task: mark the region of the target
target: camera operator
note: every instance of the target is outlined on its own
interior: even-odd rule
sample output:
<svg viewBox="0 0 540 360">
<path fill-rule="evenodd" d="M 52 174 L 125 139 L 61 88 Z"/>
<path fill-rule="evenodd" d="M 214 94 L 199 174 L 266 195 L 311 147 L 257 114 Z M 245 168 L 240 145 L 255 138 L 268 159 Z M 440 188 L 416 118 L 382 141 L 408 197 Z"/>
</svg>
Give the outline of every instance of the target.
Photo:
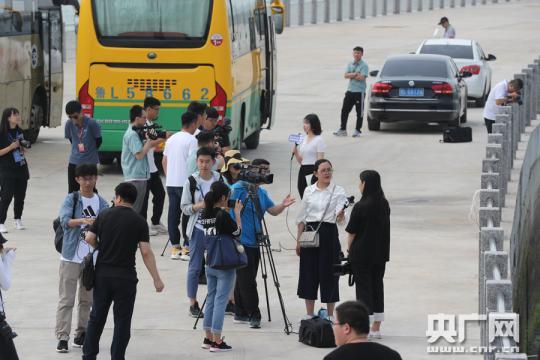
<svg viewBox="0 0 540 360">
<path fill-rule="evenodd" d="M 9 326 L 6 321 L 6 317 L 2 290 L 7 290 L 11 287 L 12 275 L 11 269 L 13 261 L 16 255 L 15 253 L 16 249 L 12 248 L 4 247 L 4 245 L 7 241 L 0 232 L 0 327 L 2 331 L 0 334 L 0 353 L 2 360 L 19 360 L 13 339 L 16 335 Z"/>
<path fill-rule="evenodd" d="M 204 147 L 210 149 L 214 150 L 216 153 L 216 161 L 212 169 L 212 170 L 216 171 L 223 166 L 224 162 L 223 155 L 219 154 L 216 148 L 218 146 L 215 142 L 215 138 L 213 132 L 206 131 L 202 131 L 196 136 L 198 144 L 198 149 L 193 149 L 188 156 L 186 163 L 186 170 L 187 174 L 191 175 L 197 171 L 197 150 Z"/>
<path fill-rule="evenodd" d="M 147 189 L 143 205 L 142 214 L 145 219 L 147 218 L 147 213 L 150 193 L 152 193 L 153 199 L 153 214 L 151 218 L 151 225 L 149 229 L 150 233 L 157 234 L 168 234 L 167 228 L 161 223 L 161 218 L 163 211 L 165 199 L 165 191 L 155 159 L 154 153 L 155 149 L 153 148 L 148 151 L 147 156 L 148 163 L 149 165 L 150 177 L 147 184 Z M 146 126 L 153 126 L 158 119 L 161 103 L 159 100 L 153 97 L 147 97 L 144 101 L 144 109 L 146 116 Z M 158 146 L 164 146 L 165 139 L 162 139 Z"/>
<path fill-rule="evenodd" d="M 514 102 L 521 104 L 521 96 L 520 92 L 523 87 L 523 81 L 520 79 L 514 79 L 509 81 L 505 80 L 498 83 L 490 92 L 484 108 L 483 116 L 485 121 L 485 125 L 488 133 L 492 133 L 492 126 L 495 122 L 496 116 L 499 112 L 499 107 Z"/>
<path fill-rule="evenodd" d="M 147 184 L 150 174 L 147 153 L 161 142 L 161 139 L 152 140 L 148 139 L 144 142 L 141 138 L 141 134 L 132 128 L 143 127 L 146 122 L 146 115 L 144 109 L 138 105 L 134 105 L 130 110 L 130 124 L 126 130 L 123 137 L 123 143 L 121 157 L 121 165 L 125 181 L 133 184 L 137 190 L 137 198 L 133 206 L 133 210 L 142 215 L 142 210 L 146 192 Z M 153 235 L 158 235 L 154 231 Z"/>
<path fill-rule="evenodd" d="M 266 190 L 261 187 L 262 183 L 251 184 L 241 179 L 232 186 L 232 194 L 231 199 L 237 200 L 241 200 L 244 206 L 244 210 L 241 217 L 242 227 L 241 243 L 244 245 L 248 261 L 247 267 L 237 270 L 237 278 L 234 295 L 235 303 L 235 312 L 234 323 L 249 323 L 250 328 L 260 328 L 261 324 L 261 315 L 259 307 L 259 300 L 256 279 L 258 271 L 260 258 L 259 240 L 258 239 L 263 233 L 261 222 L 265 213 L 275 216 L 281 214 L 284 210 L 296 201 L 289 193 L 280 204 L 276 205 L 269 196 Z M 260 175 L 264 176 L 270 174 L 270 164 L 267 160 L 261 159 L 254 159 L 251 165 L 259 170 Z M 250 185 L 256 191 L 259 203 L 255 204 L 248 198 Z"/>
<path fill-rule="evenodd" d="M 314 174 L 318 179 L 315 184 L 307 187 L 304 193 L 301 210 L 297 217 L 298 230 L 296 252 L 300 259 L 298 288 L 297 295 L 305 300 L 306 312 L 305 320 L 313 317 L 318 288 L 320 288 L 321 302 L 326 303 L 329 318 L 333 319 L 335 303 L 339 301 L 339 276 L 334 274 L 333 266 L 339 262 L 339 256 L 341 251 L 337 223 L 343 223 L 345 219 L 344 207 L 347 202 L 346 194 L 344 188 L 333 183 L 333 167 L 329 160 L 325 159 L 315 161 Z M 308 229 L 314 230 L 318 229 L 319 247 L 301 248 L 299 240 L 302 233 Z"/>
<path fill-rule="evenodd" d="M 230 150 L 225 153 L 224 161 L 225 163 L 221 170 L 223 176 L 231 186 L 235 184 L 238 180 L 238 177 L 240 173 L 242 168 L 242 164 L 249 164 L 249 160 L 242 157 L 240 151 L 236 150 Z"/>
<path fill-rule="evenodd" d="M 232 129 L 230 126 L 230 120 L 226 119 L 223 120 L 223 125 L 218 125 L 219 115 L 215 108 L 210 107 L 206 109 L 206 117 L 203 121 L 200 130 L 203 131 L 212 131 L 218 143 L 222 153 L 225 153 L 230 150 L 230 143 L 229 134 Z"/>
<path fill-rule="evenodd" d="M 401 356 L 395 351 L 381 344 L 368 341 L 369 323 L 368 312 L 364 304 L 358 301 L 347 301 L 336 307 L 336 318 L 333 324 L 334 337 L 338 348 L 333 351 L 323 358 L 326 360 L 349 360 L 366 359 L 373 360 L 377 359 L 386 360 L 401 360 Z"/>
<path fill-rule="evenodd" d="M 381 323 L 384 319 L 384 287 L 383 280 L 386 264 L 389 260 L 390 246 L 390 208 L 381 186 L 380 174 L 373 170 L 365 170 L 360 175 L 360 183 L 359 187 L 362 194 L 361 200 L 354 206 L 347 226 L 349 259 L 356 287 L 356 298 L 365 304 L 373 321 L 370 336 L 381 339 L 380 330 Z"/>
<path fill-rule="evenodd" d="M 206 194 L 210 191 L 211 186 L 214 182 L 222 180 L 221 174 L 211 169 L 215 163 L 215 150 L 202 147 L 197 152 L 197 164 L 199 171 L 188 177 L 184 184 L 180 207 L 182 211 L 189 219 L 187 224 L 186 233 L 189 239 L 189 262 L 187 280 L 187 291 L 190 302 L 190 307 L 189 312 L 192 317 L 198 317 L 201 310 L 196 299 L 199 281 L 199 277 L 201 273 L 204 253 L 204 228 L 201 222 L 201 217 L 202 211 L 205 207 L 204 198 Z M 194 189 L 191 182 L 195 181 L 196 185 Z"/>
<path fill-rule="evenodd" d="M 7 229 L 5 225 L 8 209 L 13 198 L 14 200 L 14 209 L 15 229 L 20 230 L 26 229 L 21 221 L 29 176 L 28 164 L 24 154 L 24 145 L 29 146 L 29 143 L 24 141 L 23 132 L 20 128 L 21 119 L 19 111 L 15 108 L 7 108 L 3 112 L 0 124 L 0 233 L 8 233 Z"/>
<path fill-rule="evenodd" d="M 82 114 L 82 105 L 77 101 L 74 100 L 67 103 L 65 109 L 69 119 L 65 124 L 65 138 L 69 140 L 71 144 L 71 150 L 68 167 L 68 194 L 80 189 L 75 179 L 75 169 L 77 165 L 85 163 L 90 164 L 99 164 L 99 159 L 98 150 L 102 142 L 101 127 L 95 120 Z"/>
</svg>

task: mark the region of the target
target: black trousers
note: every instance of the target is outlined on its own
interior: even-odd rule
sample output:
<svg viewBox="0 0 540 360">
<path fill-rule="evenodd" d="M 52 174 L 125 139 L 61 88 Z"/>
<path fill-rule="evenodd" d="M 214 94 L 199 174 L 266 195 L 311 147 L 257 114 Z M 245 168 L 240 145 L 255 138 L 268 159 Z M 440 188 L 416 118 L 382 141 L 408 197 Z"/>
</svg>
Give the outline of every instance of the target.
<svg viewBox="0 0 540 360">
<path fill-rule="evenodd" d="M 488 134 L 491 134 L 492 132 L 492 127 L 495 122 L 495 121 L 490 119 L 484 118 L 485 124 Z"/>
<path fill-rule="evenodd" d="M 113 277 L 98 276 L 96 276 L 95 286 L 93 292 L 93 304 L 88 323 L 83 348 L 82 360 L 95 360 L 99 352 L 99 343 L 107 318 L 110 307 L 113 302 L 114 324 L 114 330 L 112 344 L 110 350 L 111 360 L 125 360 L 125 354 L 130 338 L 131 323 L 136 294 L 137 279 L 129 279 Z"/>
<path fill-rule="evenodd" d="M 164 204 L 165 198 L 165 190 L 162 182 L 160 176 L 159 172 L 155 172 L 150 174 L 150 178 L 147 183 L 147 189 L 144 200 L 142 211 L 142 215 L 146 220 L 147 216 L 147 213 L 150 193 L 152 193 L 153 213 L 151 220 L 153 225 L 159 225 L 163 211 Z"/>
<path fill-rule="evenodd" d="M 13 198 L 14 200 L 14 219 L 21 219 L 24 206 L 24 202 L 26 194 L 28 180 L 23 178 L 0 178 L 0 224 L 4 224 L 6 220 L 8 209 Z"/>
<path fill-rule="evenodd" d="M 308 185 L 306 180 L 306 176 L 310 175 L 314 175 L 313 174 L 315 167 L 314 165 L 301 165 L 298 176 L 297 186 L 300 197 L 302 200 L 305 189 Z M 314 184 L 317 180 L 317 176 L 312 176 L 310 185 Z"/>
<path fill-rule="evenodd" d="M 357 118 L 356 123 L 356 130 L 360 131 L 362 127 L 363 121 L 363 113 L 364 93 L 358 92 L 353 92 L 347 91 L 344 98 L 341 113 L 341 129 L 346 130 L 349 113 L 350 113 L 353 107 L 355 107 L 356 111 Z"/>
<path fill-rule="evenodd" d="M 19 360 L 19 358 L 14 344 L 13 339 L 8 339 L 5 337 L 0 335 L 0 359 L 5 360 Z"/>
<path fill-rule="evenodd" d="M 362 301 L 367 306 L 370 316 L 374 313 L 384 313 L 384 285 L 383 280 L 385 272 L 385 263 L 381 264 L 369 264 L 363 265 L 357 264 L 353 264 L 353 273 L 356 289 L 356 296 L 357 300 Z"/>
<path fill-rule="evenodd" d="M 71 164 L 68 164 L 68 193 L 71 193 L 75 191 L 79 191 L 80 187 L 78 183 L 76 182 L 75 177 L 75 170 L 77 166 L 77 165 L 73 164 L 69 163 Z M 98 193 L 97 189 L 95 188 L 93 189 L 95 193 Z"/>
<path fill-rule="evenodd" d="M 244 246 L 248 259 L 248 263 L 247 267 L 236 270 L 236 283 L 234 291 L 235 305 L 235 315 L 241 317 L 248 317 L 251 319 L 261 320 L 261 315 L 259 307 L 259 299 L 256 280 L 260 261 L 260 252 L 258 248 Z"/>
</svg>

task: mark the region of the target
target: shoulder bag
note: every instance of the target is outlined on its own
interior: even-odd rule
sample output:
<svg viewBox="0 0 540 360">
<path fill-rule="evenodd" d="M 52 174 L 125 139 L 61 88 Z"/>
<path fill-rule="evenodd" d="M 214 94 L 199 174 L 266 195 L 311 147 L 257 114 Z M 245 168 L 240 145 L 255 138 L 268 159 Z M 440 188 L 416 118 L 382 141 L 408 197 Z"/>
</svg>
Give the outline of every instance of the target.
<svg viewBox="0 0 540 360">
<path fill-rule="evenodd" d="M 305 248 L 318 248 L 320 244 L 320 240 L 318 232 L 320 228 L 331 203 L 335 189 L 335 184 L 331 194 L 330 199 L 324 211 L 321 219 L 318 226 L 315 230 L 310 226 L 306 225 L 306 227 L 300 236 L 299 240 L 300 247 Z"/>
<path fill-rule="evenodd" d="M 244 247 L 232 235 L 226 234 L 220 234 L 216 235 L 205 235 L 204 241 L 207 254 L 206 262 L 209 268 L 220 270 L 239 269 L 247 266 L 248 262 Z M 221 212 L 217 216 L 223 216 Z"/>
</svg>

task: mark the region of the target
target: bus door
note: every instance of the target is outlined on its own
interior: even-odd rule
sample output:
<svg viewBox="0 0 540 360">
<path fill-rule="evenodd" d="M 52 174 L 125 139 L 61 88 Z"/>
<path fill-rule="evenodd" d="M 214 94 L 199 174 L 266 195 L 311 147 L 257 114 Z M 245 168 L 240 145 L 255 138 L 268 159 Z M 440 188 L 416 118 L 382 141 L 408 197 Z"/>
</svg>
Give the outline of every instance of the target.
<svg viewBox="0 0 540 360">
<path fill-rule="evenodd" d="M 41 11 L 42 16 L 41 25 L 42 30 L 41 34 L 42 38 L 44 74 L 45 86 L 48 97 L 46 119 L 49 119 L 48 127 L 61 126 L 63 94 L 63 81 L 62 30 L 62 20 L 60 7 L 46 8 Z"/>
<path fill-rule="evenodd" d="M 277 79 L 277 56 L 276 52 L 274 27 L 272 17 L 268 12 L 266 5 L 262 11 L 265 11 L 263 26 L 264 24 L 265 47 L 265 86 L 262 110 L 262 120 L 268 130 L 272 125 L 272 121 L 275 110 L 275 103 Z"/>
</svg>

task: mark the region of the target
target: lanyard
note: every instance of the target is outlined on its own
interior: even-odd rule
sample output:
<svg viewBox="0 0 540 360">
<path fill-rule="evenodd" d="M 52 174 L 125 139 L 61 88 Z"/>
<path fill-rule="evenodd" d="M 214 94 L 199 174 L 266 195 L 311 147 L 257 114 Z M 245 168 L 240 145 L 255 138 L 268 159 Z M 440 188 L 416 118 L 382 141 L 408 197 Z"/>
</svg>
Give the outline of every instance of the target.
<svg viewBox="0 0 540 360">
<path fill-rule="evenodd" d="M 83 124 L 81 124 L 81 127 L 77 129 L 77 135 L 79 139 L 79 143 L 83 143 L 83 139 L 85 130 L 84 124 L 84 120 L 83 119 Z"/>
</svg>

